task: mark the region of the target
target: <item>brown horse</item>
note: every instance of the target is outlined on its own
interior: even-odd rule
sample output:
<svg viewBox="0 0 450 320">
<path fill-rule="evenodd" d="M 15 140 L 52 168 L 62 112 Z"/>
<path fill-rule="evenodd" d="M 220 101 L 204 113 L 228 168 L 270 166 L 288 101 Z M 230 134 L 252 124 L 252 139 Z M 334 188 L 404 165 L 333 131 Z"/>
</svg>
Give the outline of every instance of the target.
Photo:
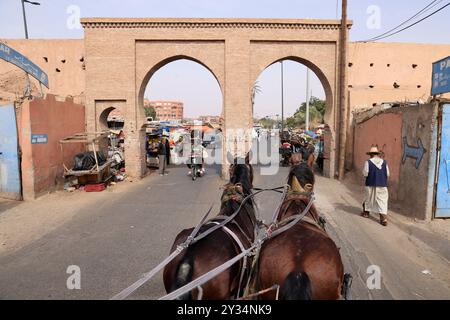
<svg viewBox="0 0 450 320">
<path fill-rule="evenodd" d="M 220 228 L 191 245 L 181 254 L 165 267 L 163 277 L 166 292 L 169 293 L 183 286 L 202 275 L 221 265 L 241 253 L 241 247 L 229 232 Z M 253 178 L 253 170 L 247 159 L 247 164 L 239 164 L 236 158 L 230 168 L 230 182 L 226 186 L 221 198 L 222 202 L 218 217 L 200 227 L 199 235 L 215 225 L 213 221 L 220 222 L 226 216 L 230 216 L 238 209 L 244 198 L 251 194 Z M 244 260 L 240 261 L 201 286 L 201 294 L 197 288 L 179 298 L 182 299 L 194 299 L 221 300 L 235 298 L 238 294 L 240 282 L 246 284 L 247 274 L 241 279 L 242 271 L 244 267 Z M 253 199 L 249 198 L 241 208 L 233 220 L 226 224 L 227 228 L 236 235 L 245 249 L 249 248 L 254 240 L 254 228 L 256 221 Z M 194 228 L 184 230 L 177 236 L 171 250 L 172 253 L 180 243 L 185 241 Z M 249 260 L 247 261 L 246 270 L 250 268 Z"/>
<path fill-rule="evenodd" d="M 280 285 L 280 298 L 288 300 L 329 299 L 340 299 L 344 278 L 344 270 L 339 251 L 332 239 L 328 236 L 324 229 L 324 222 L 319 216 L 313 204 L 305 217 L 291 228 L 264 243 L 260 251 L 257 283 L 260 290 L 268 288 L 276 284 Z M 287 195 L 278 213 L 277 221 L 279 222 L 294 215 L 302 213 L 309 203 L 314 183 L 314 174 L 306 163 L 293 166 L 289 174 L 288 181 L 291 190 Z M 274 299 L 276 294 L 272 291 L 262 296 L 263 299 Z"/>
</svg>

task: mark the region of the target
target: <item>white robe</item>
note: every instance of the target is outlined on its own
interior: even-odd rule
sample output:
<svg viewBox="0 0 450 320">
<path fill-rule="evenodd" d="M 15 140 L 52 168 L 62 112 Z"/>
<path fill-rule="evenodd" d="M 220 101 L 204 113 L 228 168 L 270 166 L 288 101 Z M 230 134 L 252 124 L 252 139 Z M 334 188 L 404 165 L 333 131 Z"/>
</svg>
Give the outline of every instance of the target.
<svg viewBox="0 0 450 320">
<path fill-rule="evenodd" d="M 388 210 L 388 191 L 387 187 L 376 187 L 366 186 L 366 197 L 364 202 L 365 206 L 365 210 L 372 213 L 387 214 Z M 366 161 L 364 167 L 363 172 L 363 176 L 367 178 L 369 171 L 369 165 L 368 161 L 371 161 L 377 168 L 381 169 L 384 160 L 377 156 L 374 157 Z M 390 174 L 388 166 L 386 165 L 387 173 L 388 178 Z"/>
</svg>

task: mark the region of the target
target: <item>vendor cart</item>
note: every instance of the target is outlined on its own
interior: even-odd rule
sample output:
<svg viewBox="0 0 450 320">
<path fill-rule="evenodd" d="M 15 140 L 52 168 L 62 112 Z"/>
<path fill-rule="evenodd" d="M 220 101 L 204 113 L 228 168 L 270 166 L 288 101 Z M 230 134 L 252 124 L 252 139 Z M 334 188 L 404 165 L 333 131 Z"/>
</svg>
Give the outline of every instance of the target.
<svg viewBox="0 0 450 320">
<path fill-rule="evenodd" d="M 106 182 L 111 178 L 110 169 L 112 161 L 112 158 L 107 158 L 105 162 L 101 164 L 99 164 L 97 149 L 98 151 L 100 148 L 100 143 L 108 138 L 109 132 L 105 131 L 100 132 L 74 134 L 59 141 L 61 146 L 61 153 L 65 152 L 63 147 L 65 144 L 80 143 L 85 144 L 92 149 L 95 160 L 95 164 L 92 168 L 84 170 L 79 170 L 69 169 L 63 162 L 64 172 L 64 177 L 78 177 L 78 183 L 82 185 Z"/>
</svg>

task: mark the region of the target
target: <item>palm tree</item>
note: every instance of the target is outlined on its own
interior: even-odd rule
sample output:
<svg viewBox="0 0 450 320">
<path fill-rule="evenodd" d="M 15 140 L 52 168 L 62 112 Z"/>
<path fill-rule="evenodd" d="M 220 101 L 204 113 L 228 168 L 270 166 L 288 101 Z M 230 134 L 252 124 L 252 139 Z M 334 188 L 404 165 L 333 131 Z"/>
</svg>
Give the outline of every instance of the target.
<svg viewBox="0 0 450 320">
<path fill-rule="evenodd" d="M 260 93 L 262 92 L 261 88 L 258 83 L 258 81 L 256 81 L 253 86 L 252 88 L 251 97 L 252 110 L 252 114 L 254 114 L 254 106 L 256 94 Z"/>
</svg>

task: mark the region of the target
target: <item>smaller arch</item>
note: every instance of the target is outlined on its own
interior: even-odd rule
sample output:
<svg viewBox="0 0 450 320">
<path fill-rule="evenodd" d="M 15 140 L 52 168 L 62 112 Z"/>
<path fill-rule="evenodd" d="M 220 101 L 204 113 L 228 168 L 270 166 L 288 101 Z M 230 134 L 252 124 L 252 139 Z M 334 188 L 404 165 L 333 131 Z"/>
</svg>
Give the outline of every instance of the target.
<svg viewBox="0 0 450 320">
<path fill-rule="evenodd" d="M 112 116 L 113 111 L 115 110 L 119 111 L 120 110 L 114 107 L 108 107 L 101 112 L 99 116 L 98 122 L 100 127 L 99 129 L 101 130 L 116 129 L 123 129 L 124 125 L 124 123 L 123 119 L 116 118 L 116 116 Z"/>
</svg>

